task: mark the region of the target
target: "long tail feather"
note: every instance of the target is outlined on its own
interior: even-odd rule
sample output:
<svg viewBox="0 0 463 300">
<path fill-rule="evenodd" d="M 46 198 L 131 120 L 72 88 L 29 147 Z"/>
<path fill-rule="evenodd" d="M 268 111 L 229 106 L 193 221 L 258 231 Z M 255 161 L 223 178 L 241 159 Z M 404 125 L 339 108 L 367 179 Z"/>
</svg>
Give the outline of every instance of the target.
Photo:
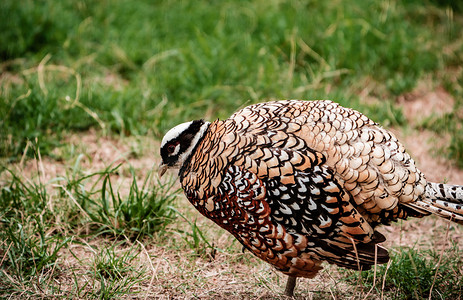
<svg viewBox="0 0 463 300">
<path fill-rule="evenodd" d="M 434 199 L 446 200 L 449 202 L 459 204 L 463 204 L 463 186 L 459 185 L 453 185 L 438 183 L 428 182 L 425 193 L 427 198 Z"/>
<path fill-rule="evenodd" d="M 420 211 L 430 212 L 443 218 L 448 219 L 460 224 L 463 224 L 463 186 L 443 184 L 428 182 L 426 189 L 424 198 L 415 202 L 407 204 L 409 206 Z"/>
</svg>

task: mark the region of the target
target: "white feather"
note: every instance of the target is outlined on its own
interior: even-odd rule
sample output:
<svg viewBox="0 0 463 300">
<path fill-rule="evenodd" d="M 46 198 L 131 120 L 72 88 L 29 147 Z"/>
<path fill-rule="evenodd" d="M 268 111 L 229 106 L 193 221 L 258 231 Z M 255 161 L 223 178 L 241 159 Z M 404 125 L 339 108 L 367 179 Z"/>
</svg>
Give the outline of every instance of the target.
<svg viewBox="0 0 463 300">
<path fill-rule="evenodd" d="M 168 142 L 176 138 L 182 133 L 190 126 L 193 121 L 189 121 L 191 122 L 186 122 L 178 125 L 169 130 L 165 135 L 162 140 L 161 144 L 161 148 L 165 146 Z"/>
</svg>

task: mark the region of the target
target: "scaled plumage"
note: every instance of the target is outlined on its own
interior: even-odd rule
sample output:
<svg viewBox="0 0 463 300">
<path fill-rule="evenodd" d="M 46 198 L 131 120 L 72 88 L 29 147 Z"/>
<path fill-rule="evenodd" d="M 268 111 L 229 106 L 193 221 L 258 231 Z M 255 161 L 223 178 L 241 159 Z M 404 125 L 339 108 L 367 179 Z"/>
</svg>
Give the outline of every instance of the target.
<svg viewBox="0 0 463 300">
<path fill-rule="evenodd" d="M 360 113 L 327 100 L 317 101 L 286 100 L 262 103 L 249 106 L 233 114 L 229 119 L 210 123 L 200 120 L 184 123 L 168 132 L 162 142 L 161 153 L 163 164 L 161 175 L 168 167 L 178 167 L 181 184 L 189 201 L 204 215 L 232 234 L 251 252 L 290 277 L 286 293 L 292 294 L 296 277 L 314 277 L 320 269 L 323 261 L 353 269 L 368 269 L 376 263 L 386 263 L 389 258 L 387 251 L 376 245 L 385 240 L 384 236 L 375 230 L 376 226 L 412 216 L 419 217 L 432 213 L 463 224 L 463 187 L 428 183 L 400 142 L 391 133 Z"/>
</svg>

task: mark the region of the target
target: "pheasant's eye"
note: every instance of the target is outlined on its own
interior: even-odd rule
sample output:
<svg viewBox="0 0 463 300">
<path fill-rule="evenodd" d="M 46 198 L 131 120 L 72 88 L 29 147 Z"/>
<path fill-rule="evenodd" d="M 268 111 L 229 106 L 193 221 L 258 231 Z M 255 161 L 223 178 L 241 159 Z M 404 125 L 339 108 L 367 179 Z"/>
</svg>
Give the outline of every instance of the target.
<svg viewBox="0 0 463 300">
<path fill-rule="evenodd" d="M 168 154 L 170 154 L 174 153 L 175 150 L 178 144 L 178 142 L 174 143 L 167 145 L 167 150 Z"/>
</svg>

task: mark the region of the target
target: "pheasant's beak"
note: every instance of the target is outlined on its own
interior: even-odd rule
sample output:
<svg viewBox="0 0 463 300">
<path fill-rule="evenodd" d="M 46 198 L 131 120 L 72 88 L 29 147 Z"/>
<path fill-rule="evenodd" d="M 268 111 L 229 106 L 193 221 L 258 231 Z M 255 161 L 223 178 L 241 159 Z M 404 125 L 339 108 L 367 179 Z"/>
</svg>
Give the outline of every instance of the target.
<svg viewBox="0 0 463 300">
<path fill-rule="evenodd" d="M 158 175 L 160 179 L 163 175 L 164 175 L 168 168 L 168 165 L 164 164 L 162 164 L 159 166 Z"/>
</svg>

